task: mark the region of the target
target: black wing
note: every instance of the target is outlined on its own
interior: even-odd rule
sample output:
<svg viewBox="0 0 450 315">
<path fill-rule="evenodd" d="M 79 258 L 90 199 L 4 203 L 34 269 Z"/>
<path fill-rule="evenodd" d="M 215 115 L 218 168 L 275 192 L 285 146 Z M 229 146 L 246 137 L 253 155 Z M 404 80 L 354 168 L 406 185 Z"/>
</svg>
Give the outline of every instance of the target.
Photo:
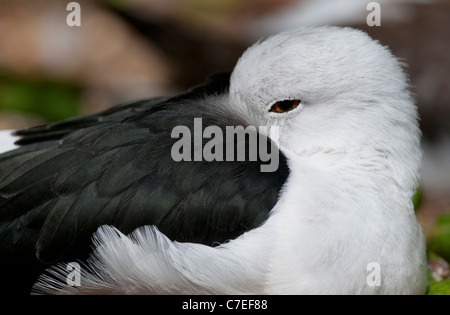
<svg viewBox="0 0 450 315">
<path fill-rule="evenodd" d="M 209 162 L 174 162 L 171 156 L 172 145 L 179 139 L 171 139 L 171 131 L 176 126 L 186 126 L 193 130 L 193 117 L 203 117 L 203 128 L 212 125 L 223 126 L 244 124 L 231 115 L 214 114 L 212 102 L 227 92 L 223 78 L 172 98 L 136 102 L 120 106 L 99 114 L 74 119 L 18 132 L 22 138 L 18 143 L 24 146 L 0 156 L 0 262 L 11 264 L 38 261 L 48 263 L 86 257 L 90 250 L 90 238 L 99 226 L 109 223 L 127 234 L 141 225 L 156 225 L 160 231 L 173 240 L 195 242 L 211 246 L 237 237 L 263 223 L 276 202 L 280 189 L 289 174 L 284 157 L 280 155 L 280 166 L 275 173 L 260 173 L 261 161 Z"/>
</svg>

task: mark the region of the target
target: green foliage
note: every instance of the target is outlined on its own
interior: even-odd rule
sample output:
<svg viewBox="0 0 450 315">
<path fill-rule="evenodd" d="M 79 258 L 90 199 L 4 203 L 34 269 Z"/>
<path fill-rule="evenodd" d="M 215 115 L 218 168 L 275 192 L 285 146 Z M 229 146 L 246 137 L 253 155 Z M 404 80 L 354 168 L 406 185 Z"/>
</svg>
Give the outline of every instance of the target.
<svg viewBox="0 0 450 315">
<path fill-rule="evenodd" d="M 428 244 L 428 259 L 435 259 L 439 258 L 444 259 L 448 262 L 450 257 L 450 214 L 442 214 L 438 219 L 434 228 L 433 235 Z M 450 295 L 450 278 L 445 279 L 437 282 L 429 271 L 428 276 L 429 285 L 427 295 Z"/>
<path fill-rule="evenodd" d="M 423 199 L 422 190 L 420 186 L 419 186 L 416 191 L 415 195 L 413 197 L 413 201 L 414 209 L 417 210 L 421 204 Z"/>
<path fill-rule="evenodd" d="M 37 81 L 36 82 L 4 77 L 0 79 L 0 110 L 4 111 L 25 113 L 37 115 L 49 122 L 56 121 L 79 115 L 80 93 L 80 89 L 75 87 L 56 82 Z"/>
<path fill-rule="evenodd" d="M 438 282 L 434 282 L 430 283 L 427 295 L 450 295 L 450 279 L 446 279 Z"/>
<path fill-rule="evenodd" d="M 429 249 L 446 260 L 446 261 L 450 261 L 450 214 L 442 214 L 438 219 L 434 229 L 433 236 L 429 243 Z"/>
</svg>

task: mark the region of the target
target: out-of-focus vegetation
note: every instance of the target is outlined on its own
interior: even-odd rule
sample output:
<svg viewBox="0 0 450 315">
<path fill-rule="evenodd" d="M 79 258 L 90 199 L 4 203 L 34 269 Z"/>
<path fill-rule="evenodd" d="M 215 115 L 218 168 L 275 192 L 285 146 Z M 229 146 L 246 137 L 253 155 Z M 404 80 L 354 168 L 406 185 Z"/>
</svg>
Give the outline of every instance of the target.
<svg viewBox="0 0 450 315">
<path fill-rule="evenodd" d="M 448 262 L 430 249 L 428 249 L 428 257 L 429 261 L 428 266 L 429 267 L 428 274 L 428 282 L 429 284 L 426 295 L 450 295 L 450 271 Z"/>
<path fill-rule="evenodd" d="M 428 246 L 429 268 L 429 274 L 428 278 L 429 282 L 428 295 L 450 295 L 450 268 L 448 262 L 450 259 L 450 214 L 442 214 L 439 218 L 433 231 L 434 235 L 429 239 Z"/>
<path fill-rule="evenodd" d="M 4 77 L 0 79 L 0 98 L 1 110 L 7 112 L 13 112 L 29 114 L 38 116 L 45 121 L 56 121 L 79 115 L 81 106 L 80 93 L 80 88 L 67 85 L 60 82 L 38 81 L 30 81 L 22 78 Z"/>
<path fill-rule="evenodd" d="M 446 280 L 438 281 L 431 281 L 428 291 L 428 295 L 450 295 L 450 279 L 444 279 Z"/>
<path fill-rule="evenodd" d="M 0 129 L 18 129 L 102 110 L 124 101 L 157 96 L 180 90 L 202 82 L 207 75 L 219 71 L 230 71 L 245 48 L 260 37 L 276 31 L 283 25 L 302 23 L 300 18 L 308 0 L 230 0 L 220 1 L 198 0 L 81 0 L 81 27 L 67 27 L 66 22 L 68 1 L 52 0 L 0 0 Z M 450 72 L 450 50 L 447 31 L 450 26 L 450 0 L 430 4 L 409 4 L 403 1 L 399 9 L 382 6 L 381 27 L 371 28 L 364 24 L 367 11 L 361 10 L 357 19 L 338 21 L 339 11 L 332 12 L 330 17 L 320 16 L 321 21 L 361 28 L 390 48 L 397 55 L 408 63 L 414 90 L 417 94 L 424 139 L 437 146 L 441 138 L 450 137 L 450 82 L 447 77 Z M 428 294 L 450 294 L 450 216 L 450 178 L 446 178 L 450 157 L 448 150 L 425 150 L 424 178 L 421 188 L 414 198 L 416 213 L 426 235 L 430 261 L 429 287 Z M 435 181 L 429 169 L 434 168 L 443 180 Z M 307 11 L 309 17 L 322 11 Z M 437 159 L 429 152 L 440 152 Z"/>
<path fill-rule="evenodd" d="M 437 254 L 446 260 L 450 262 L 450 214 L 441 214 L 438 219 L 434 228 L 432 237 L 430 239 L 429 246 L 429 250 Z"/>
</svg>

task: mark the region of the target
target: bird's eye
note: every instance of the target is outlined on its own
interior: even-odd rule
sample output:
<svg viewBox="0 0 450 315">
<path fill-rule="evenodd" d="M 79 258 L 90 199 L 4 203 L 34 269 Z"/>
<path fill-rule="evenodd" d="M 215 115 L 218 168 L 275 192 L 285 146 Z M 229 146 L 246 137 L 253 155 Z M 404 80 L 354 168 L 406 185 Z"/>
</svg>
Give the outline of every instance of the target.
<svg viewBox="0 0 450 315">
<path fill-rule="evenodd" d="M 277 102 L 271 107 L 270 112 L 282 113 L 290 111 L 298 107 L 301 102 L 300 100 L 286 100 L 282 101 L 279 101 Z"/>
</svg>

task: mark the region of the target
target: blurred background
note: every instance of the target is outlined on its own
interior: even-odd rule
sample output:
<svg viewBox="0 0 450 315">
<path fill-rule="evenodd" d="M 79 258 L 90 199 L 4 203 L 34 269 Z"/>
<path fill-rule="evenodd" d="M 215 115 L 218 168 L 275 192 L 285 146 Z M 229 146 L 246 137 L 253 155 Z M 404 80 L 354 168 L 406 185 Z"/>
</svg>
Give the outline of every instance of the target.
<svg viewBox="0 0 450 315">
<path fill-rule="evenodd" d="M 415 0 L 380 0 L 381 14 L 381 26 L 369 27 L 366 22 L 368 0 L 103 0 L 77 1 L 81 8 L 81 26 L 69 27 L 66 22 L 68 1 L 56 0 L 0 0 L 0 129 L 19 129 L 103 110 L 122 102 L 164 95 L 182 90 L 203 82 L 206 76 L 212 73 L 231 70 L 244 49 L 263 36 L 303 25 L 333 25 L 350 26 L 365 30 L 373 37 L 391 48 L 394 54 L 406 62 L 419 108 L 423 135 L 424 161 L 420 194 L 416 195 L 417 215 L 426 235 L 436 279 L 441 280 L 450 276 L 448 265 L 444 262 L 450 260 L 450 78 L 450 0 L 433 1 Z"/>
</svg>

